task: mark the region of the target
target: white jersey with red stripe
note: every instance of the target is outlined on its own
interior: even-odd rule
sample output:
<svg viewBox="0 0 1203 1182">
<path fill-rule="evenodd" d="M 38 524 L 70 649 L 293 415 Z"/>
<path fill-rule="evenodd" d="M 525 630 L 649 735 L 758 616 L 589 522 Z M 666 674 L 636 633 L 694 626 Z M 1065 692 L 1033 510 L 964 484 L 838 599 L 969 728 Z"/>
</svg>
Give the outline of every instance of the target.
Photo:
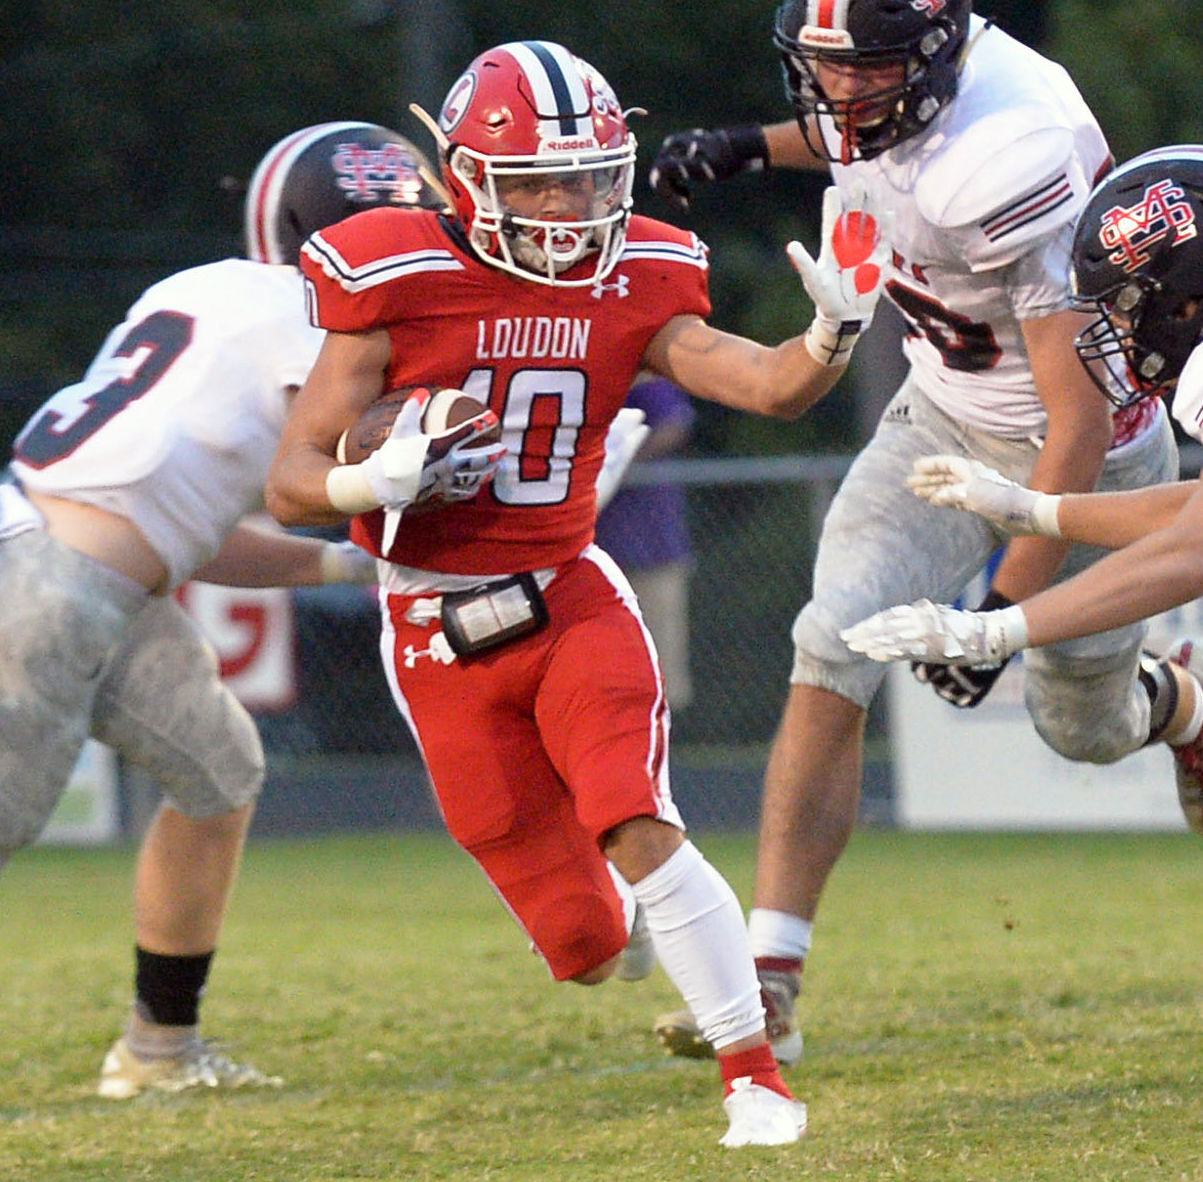
<svg viewBox="0 0 1203 1182">
<path fill-rule="evenodd" d="M 12 468 L 25 488 L 101 507 L 134 523 L 168 568 L 171 585 L 176 587 L 215 555 L 239 519 L 263 507 L 263 484 L 286 417 L 289 388 L 303 384 L 324 336 L 306 321 L 302 281 L 296 267 L 229 259 L 180 272 L 152 286 L 131 306 L 124 321 L 112 331 L 80 382 L 58 392 L 33 416 L 16 440 Z"/>
<path fill-rule="evenodd" d="M 475 499 L 406 519 L 386 557 L 400 566 L 448 574 L 486 576 L 555 567 L 580 555 L 592 539 L 596 510 L 595 486 L 608 427 L 623 403 L 651 339 L 675 315 L 709 316 L 707 251 L 694 234 L 642 217 L 631 218 L 621 259 L 602 283 L 582 287 L 549 286 L 519 278 L 480 262 L 450 219 L 428 211 L 381 209 L 364 212 L 310 237 L 300 260 L 309 285 L 310 314 L 321 327 L 347 333 L 386 327 L 393 343 L 385 388 L 421 385 L 463 388 L 486 400 L 499 417 L 508 451 L 494 480 Z M 351 536 L 372 553 L 380 554 L 383 514 L 378 510 L 354 519 Z"/>
<path fill-rule="evenodd" d="M 894 256 L 885 290 L 907 320 L 906 354 L 920 387 L 946 414 L 977 428 L 1014 439 L 1045 433 L 1046 417 L 1035 387 L 1021 333 L 1020 323 L 1067 308 L 1069 251 L 1073 223 L 1094 183 L 1113 163 L 1102 131 L 1064 69 L 974 16 L 957 94 L 927 130 L 873 159 L 832 166 L 834 178 L 848 200 L 867 190 L 893 215 Z"/>
</svg>

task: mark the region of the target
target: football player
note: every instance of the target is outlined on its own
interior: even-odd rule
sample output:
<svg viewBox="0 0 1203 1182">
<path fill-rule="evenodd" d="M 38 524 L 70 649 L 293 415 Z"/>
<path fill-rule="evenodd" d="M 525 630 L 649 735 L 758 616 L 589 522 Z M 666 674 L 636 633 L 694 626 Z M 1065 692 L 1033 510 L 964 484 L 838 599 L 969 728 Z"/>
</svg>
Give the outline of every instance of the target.
<svg viewBox="0 0 1203 1182">
<path fill-rule="evenodd" d="M 974 516 L 943 513 L 901 491 L 914 459 L 933 452 L 965 454 L 1047 493 L 1133 488 L 1177 477 L 1177 459 L 1168 417 L 1157 399 L 1118 409 L 1099 398 L 1073 347 L 1085 317 L 1069 306 L 1068 266 L 1073 224 L 1092 187 L 1113 165 L 1104 135 L 1065 71 L 971 12 L 970 0 L 785 0 L 776 12 L 774 34 L 795 119 L 790 123 L 680 132 L 665 139 L 650 174 L 656 192 L 681 208 L 697 183 L 767 166 L 829 169 L 843 194 L 866 190 L 896 217 L 885 291 L 906 321 L 907 375 L 835 496 L 822 528 L 810 600 L 793 624 L 795 656 L 787 701 L 766 769 L 755 897 L 749 927 L 778 1058 L 796 1062 L 804 1049 L 794 1010 L 821 893 L 855 826 L 860 794 L 866 712 L 885 671 L 842 643 L 840 630 L 889 605 L 920 598 L 953 599 L 984 566 L 999 542 L 994 528 Z M 1025 663 L 1027 708 L 1042 739 L 1073 760 L 1110 761 L 1144 741 L 1144 729 L 1123 710 L 1140 653 L 1142 629 L 1136 624 L 1103 637 L 1071 641 L 1034 651 Z M 1019 538 L 1007 545 L 982 606 L 1003 607 L 1083 568 L 1098 552 L 1044 538 Z M 918 665 L 917 673 L 959 708 L 978 705 L 1002 671 L 1002 662 Z M 710 1053 L 685 1015 L 668 1015 L 656 1024 L 663 1040 L 680 1054 Z"/>
<path fill-rule="evenodd" d="M 933 504 L 977 512 L 1005 537 L 1031 534 L 1096 545 L 1119 551 L 1066 581 L 997 613 L 963 612 L 929 602 L 889 609 L 843 633 L 849 645 L 877 660 L 1000 661 L 1023 648 L 1091 635 L 1131 624 L 1203 596 L 1203 497 L 1198 480 L 1117 493 L 1056 495 L 1029 490 L 965 455 L 920 457 L 908 482 L 915 493 Z M 1203 442 L 1203 146 L 1181 145 L 1144 153 L 1117 170 L 1094 191 L 1076 227 L 1071 277 L 1074 304 L 1092 314 L 1092 321 L 1078 338 L 1078 353 L 1102 392 L 1120 406 L 1172 395 L 1173 414 L 1187 433 Z M 1178 797 L 1190 829 L 1203 834 L 1203 657 L 1191 640 L 1180 640 L 1160 660 L 1147 655 L 1129 687 L 1128 710 L 1143 744 L 1166 741 L 1175 757 Z"/>
<path fill-rule="evenodd" d="M 312 236 L 301 252 L 312 309 L 327 338 L 290 414 L 267 484 L 268 508 L 286 525 L 332 523 L 353 515 L 352 537 L 381 558 L 383 645 L 392 693 L 420 745 L 452 837 L 475 857 L 558 979 L 596 984 L 613 972 L 635 914 L 644 916 L 656 953 L 719 1054 L 729 1118 L 723 1145 L 791 1143 L 805 1128 L 805 1110 L 785 1085 L 766 1039 L 763 1012 L 738 899 L 685 836 L 667 781 L 668 712 L 656 654 L 626 579 L 593 541 L 596 480 L 607 430 L 639 369 L 650 368 L 705 399 L 786 418 L 798 415 L 834 385 L 876 300 L 887 244 L 870 209 L 846 217 L 832 189 L 822 251 L 816 261 L 797 243 L 788 248 L 820 310 L 807 332 L 771 349 L 708 326 L 707 251 L 694 235 L 631 213 L 636 143 L 612 89 L 595 69 L 556 43 L 530 41 L 504 44 L 477 57 L 451 89 L 432 128 L 455 213 L 373 210 Z M 382 510 L 405 510 L 413 490 L 389 479 L 385 460 L 338 465 L 335 445 L 346 426 L 386 388 L 417 384 L 458 387 L 476 394 L 497 412 L 507 450 L 494 480 L 469 499 L 410 519 L 390 542 Z"/>
<path fill-rule="evenodd" d="M 363 122 L 332 122 L 296 131 L 269 150 L 254 174 L 246 200 L 246 256 L 182 271 L 147 289 L 109 336 L 81 381 L 54 394 L 20 432 L 0 498 L 0 864 L 38 836 L 53 811 L 89 734 L 112 746 L 127 763 L 147 771 L 165 794 L 140 848 L 135 884 L 136 998 L 126 1029 L 104 1059 L 98 1092 L 117 1099 L 145 1090 L 279 1084 L 279 1080 L 218 1053 L 198 1035 L 198 1008 L 264 771 L 264 753 L 252 718 L 219 680 L 216 660 L 170 593 L 190 578 L 250 587 L 375 580 L 374 562 L 357 547 L 266 530 L 242 519 L 263 509 L 262 486 L 288 405 L 316 357 L 323 335 L 307 322 L 297 252 L 308 233 L 367 206 L 439 207 L 443 200 L 420 152 L 394 131 Z"/>
</svg>

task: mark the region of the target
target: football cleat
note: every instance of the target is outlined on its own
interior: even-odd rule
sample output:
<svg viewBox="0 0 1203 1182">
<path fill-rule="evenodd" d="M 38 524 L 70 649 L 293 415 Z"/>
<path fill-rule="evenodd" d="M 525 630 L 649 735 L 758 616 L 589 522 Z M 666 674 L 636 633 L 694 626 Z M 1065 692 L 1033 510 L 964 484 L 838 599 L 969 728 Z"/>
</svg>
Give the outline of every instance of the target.
<svg viewBox="0 0 1203 1182">
<path fill-rule="evenodd" d="M 800 981 L 796 973 L 762 969 L 758 971 L 761 988 L 761 1000 L 765 1009 L 766 1031 L 776 1059 L 781 1066 L 793 1067 L 802 1059 L 804 1047 L 803 1036 L 796 1022 L 795 1010 Z M 660 1044 L 673 1056 L 691 1058 L 715 1058 L 713 1048 L 702 1035 L 696 1022 L 687 1009 L 661 1015 L 654 1023 L 654 1031 Z"/>
<path fill-rule="evenodd" d="M 135 1055 L 124 1038 L 120 1038 L 107 1053 L 102 1065 L 97 1095 L 111 1099 L 130 1099 L 149 1089 L 172 1093 L 198 1088 L 279 1088 L 283 1082 L 279 1077 L 267 1075 L 248 1065 L 239 1063 L 215 1051 L 210 1044 L 197 1038 L 181 1055 L 156 1059 L 143 1059 Z"/>
<path fill-rule="evenodd" d="M 656 964 L 656 953 L 647 924 L 645 911 L 641 905 L 637 905 L 628 942 L 620 956 L 614 975 L 619 980 L 630 982 L 643 980 L 650 975 Z"/>
<path fill-rule="evenodd" d="M 753 1145 L 772 1146 L 792 1143 L 803 1137 L 807 1127 L 807 1108 L 802 1102 L 789 1098 L 774 1090 L 754 1083 L 751 1077 L 745 1076 L 732 1081 L 731 1090 L 723 1102 L 729 1121 L 729 1127 L 719 1143 L 727 1148 Z"/>
<path fill-rule="evenodd" d="M 1176 766 L 1176 780 L 1179 803 L 1189 828 L 1196 833 L 1203 834 L 1203 732 L 1193 740 L 1183 745 L 1170 747 Z M 1173 644 L 1164 656 L 1166 660 L 1190 673 L 1197 682 L 1203 682 L 1203 653 L 1195 654 L 1193 640 L 1181 639 Z"/>
</svg>

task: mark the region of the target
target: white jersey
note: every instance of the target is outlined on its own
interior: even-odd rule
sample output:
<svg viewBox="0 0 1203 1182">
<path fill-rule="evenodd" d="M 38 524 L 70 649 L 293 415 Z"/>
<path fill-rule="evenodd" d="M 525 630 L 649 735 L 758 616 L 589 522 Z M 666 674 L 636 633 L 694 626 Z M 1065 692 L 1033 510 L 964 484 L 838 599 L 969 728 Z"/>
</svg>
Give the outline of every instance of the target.
<svg viewBox="0 0 1203 1182">
<path fill-rule="evenodd" d="M 1203 345 L 1198 345 L 1192 352 L 1182 370 L 1176 385 L 1172 399 L 1173 415 L 1185 432 L 1198 442 L 1203 442 Z"/>
<path fill-rule="evenodd" d="M 146 290 L 110 335 L 81 382 L 59 391 L 33 417 L 15 441 L 12 469 L 25 488 L 101 507 L 134 523 L 167 567 L 172 588 L 214 557 L 239 519 L 263 507 L 263 485 L 287 415 L 287 389 L 303 384 L 325 334 L 308 324 L 299 269 L 231 259 L 179 272 Z"/>
<path fill-rule="evenodd" d="M 1112 161 L 1102 132 L 1065 70 L 993 27 L 982 33 L 983 20 L 974 16 L 968 36 L 973 43 L 960 76 L 957 95 L 927 130 L 872 160 L 832 166 L 834 179 L 848 201 L 867 189 L 893 216 L 894 255 L 885 290 L 909 322 L 905 351 L 919 386 L 945 413 L 976 428 L 1013 439 L 1044 434 L 1047 418 L 1036 392 L 1019 323 L 1066 309 L 1072 225 L 1096 180 Z"/>
</svg>

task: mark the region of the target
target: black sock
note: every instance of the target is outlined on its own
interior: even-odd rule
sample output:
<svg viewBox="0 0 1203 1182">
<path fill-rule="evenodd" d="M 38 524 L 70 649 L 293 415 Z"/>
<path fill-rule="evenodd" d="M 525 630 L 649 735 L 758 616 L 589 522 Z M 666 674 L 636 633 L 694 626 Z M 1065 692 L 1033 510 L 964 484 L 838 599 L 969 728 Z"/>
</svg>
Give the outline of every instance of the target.
<svg viewBox="0 0 1203 1182">
<path fill-rule="evenodd" d="M 138 1008 L 143 1017 L 160 1025 L 197 1026 L 200 1000 L 205 988 L 213 953 L 188 956 L 159 955 L 136 946 L 136 994 Z"/>
</svg>

